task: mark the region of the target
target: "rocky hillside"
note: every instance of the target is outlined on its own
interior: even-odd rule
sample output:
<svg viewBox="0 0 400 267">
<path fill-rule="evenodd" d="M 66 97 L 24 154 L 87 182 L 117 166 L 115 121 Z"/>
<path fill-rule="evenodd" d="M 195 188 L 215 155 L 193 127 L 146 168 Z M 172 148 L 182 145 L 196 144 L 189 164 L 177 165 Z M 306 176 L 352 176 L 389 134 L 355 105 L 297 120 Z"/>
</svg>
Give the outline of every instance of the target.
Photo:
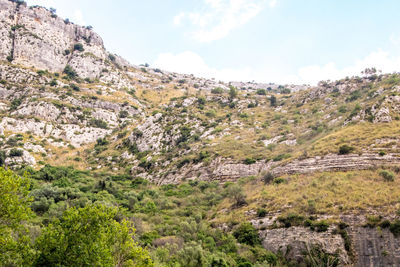
<svg viewBox="0 0 400 267">
<path fill-rule="evenodd" d="M 135 66 L 105 49 L 101 38 L 91 28 L 77 25 L 42 7 L 29 7 L 21 1 L 0 0 L 0 164 L 16 170 L 28 166 L 38 170 L 46 165 L 59 166 L 72 166 L 76 169 L 99 174 L 126 175 L 132 179 L 146 179 L 157 185 L 179 184 L 186 181 L 212 181 L 223 182 L 250 179 L 250 183 L 245 185 L 249 198 L 246 205 L 232 211 L 229 203 L 223 203 L 218 207 L 232 218 L 237 216 L 253 223 L 260 231 L 264 247 L 278 252 L 278 239 L 293 245 L 294 240 L 319 240 L 327 251 L 333 252 L 339 248 L 342 264 L 359 262 L 359 266 L 396 264 L 395 260 L 386 259 L 380 246 L 394 259 L 398 259 L 400 243 L 388 229 L 383 229 L 386 242 L 380 240 L 374 227 L 372 243 L 365 244 L 366 228 L 360 227 L 367 221 L 366 212 L 392 221 L 396 218 L 397 200 L 392 199 L 394 193 L 388 184 L 396 175 L 400 161 L 400 77 L 399 73 L 378 75 L 374 69 L 366 70 L 361 77 L 349 77 L 336 81 L 320 82 L 316 87 L 238 82 L 227 83 L 154 69 L 146 65 Z M 345 222 L 349 228 L 337 229 L 331 225 L 328 232 L 317 233 L 304 226 L 303 219 L 288 230 L 277 225 L 281 216 L 310 209 L 310 205 L 316 208 L 309 212 L 334 223 Z M 352 183 L 343 171 L 360 180 L 350 188 L 358 190 L 359 196 L 344 204 L 338 185 Z M 278 194 L 302 194 L 294 190 L 293 186 L 311 188 L 310 195 L 294 199 L 280 199 Z M 382 195 L 366 194 L 368 183 L 365 177 L 372 178 Z M 212 221 L 220 227 L 230 227 L 227 218 L 223 216 Z M 255 213 L 261 207 L 265 207 L 270 216 L 259 220 Z M 325 184 L 325 176 L 334 177 L 332 184 Z M 354 240 L 350 249 L 346 243 L 349 235 Z M 367 253 L 365 246 L 374 245 L 373 250 Z M 330 198 L 323 199 L 321 192 L 325 192 Z M 331 190 L 337 190 L 335 197 L 330 195 Z M 299 256 L 295 249 L 293 257 Z"/>
</svg>

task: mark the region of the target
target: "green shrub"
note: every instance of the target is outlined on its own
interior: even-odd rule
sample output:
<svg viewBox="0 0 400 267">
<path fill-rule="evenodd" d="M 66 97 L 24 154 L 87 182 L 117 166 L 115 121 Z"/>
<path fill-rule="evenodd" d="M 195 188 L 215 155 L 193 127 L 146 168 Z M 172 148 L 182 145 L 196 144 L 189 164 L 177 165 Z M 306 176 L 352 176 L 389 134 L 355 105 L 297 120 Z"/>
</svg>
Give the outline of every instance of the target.
<svg viewBox="0 0 400 267">
<path fill-rule="evenodd" d="M 390 182 L 394 181 L 395 177 L 395 174 L 392 172 L 387 170 L 383 170 L 379 172 L 379 174 L 385 181 Z"/>
<path fill-rule="evenodd" d="M 232 86 L 230 86 L 229 95 L 230 100 L 232 100 L 237 97 L 238 93 L 238 91 L 236 87 Z"/>
<path fill-rule="evenodd" d="M 208 110 L 205 114 L 206 116 L 212 118 L 216 117 L 216 111 L 212 109 Z"/>
<path fill-rule="evenodd" d="M 125 118 L 129 116 L 129 115 L 128 111 L 124 110 L 121 110 L 119 113 L 119 117 L 121 118 Z"/>
<path fill-rule="evenodd" d="M 286 179 L 279 177 L 275 178 L 273 180 L 274 185 L 275 184 L 279 184 L 287 182 L 286 181 Z"/>
<path fill-rule="evenodd" d="M 261 217 L 265 217 L 267 215 L 267 211 L 266 210 L 262 208 L 258 208 L 257 211 L 257 216 L 261 218 Z"/>
<path fill-rule="evenodd" d="M 108 128 L 108 126 L 107 122 L 100 119 L 92 119 L 89 124 L 90 124 L 90 126 L 99 128 L 106 129 Z"/>
<path fill-rule="evenodd" d="M 14 148 L 10 150 L 9 153 L 9 157 L 19 157 L 23 155 L 23 151 L 19 149 Z"/>
<path fill-rule="evenodd" d="M 343 145 L 339 147 L 339 154 L 342 155 L 348 154 L 352 152 L 353 150 L 354 152 L 354 148 L 350 146 L 347 145 Z"/>
<path fill-rule="evenodd" d="M 345 105 L 341 105 L 343 106 L 340 106 L 338 110 L 340 113 L 344 113 L 347 112 L 347 107 Z"/>
<path fill-rule="evenodd" d="M 80 91 L 80 87 L 75 84 L 70 84 L 71 89 L 73 89 L 75 91 Z"/>
<path fill-rule="evenodd" d="M 310 226 L 311 230 L 315 230 L 317 232 L 323 232 L 327 231 L 329 227 L 329 223 L 328 222 L 324 220 L 320 220 L 320 221 L 315 222 Z"/>
<path fill-rule="evenodd" d="M 265 184 L 270 184 L 268 183 L 272 182 L 275 177 L 274 176 L 271 172 L 267 172 L 263 177 L 262 179 Z"/>
<path fill-rule="evenodd" d="M 5 151 L 2 151 L 1 149 L 0 154 L 0 167 L 3 167 L 5 163 L 6 155 Z"/>
<path fill-rule="evenodd" d="M 292 213 L 290 214 L 289 214 L 285 217 L 286 216 L 282 216 L 278 217 L 278 221 L 282 223 L 286 229 L 292 226 L 298 226 L 302 225 L 304 221 L 304 217 L 303 216 Z"/>
<path fill-rule="evenodd" d="M 256 163 L 256 160 L 252 158 L 246 158 L 244 161 L 245 164 L 250 165 Z"/>
<path fill-rule="evenodd" d="M 276 161 L 280 161 L 284 159 L 290 158 L 292 156 L 289 154 L 281 154 L 273 158 L 273 161 L 278 162 Z"/>
<path fill-rule="evenodd" d="M 258 89 L 256 92 L 257 95 L 266 95 L 266 90 L 264 89 Z"/>
<path fill-rule="evenodd" d="M 73 50 L 76 51 L 83 52 L 84 50 L 83 45 L 81 43 L 78 43 L 74 44 Z"/>
<path fill-rule="evenodd" d="M 54 86 L 52 87 L 57 86 L 57 81 L 58 80 L 55 79 L 51 80 L 50 85 L 50 86 Z"/>
<path fill-rule="evenodd" d="M 78 76 L 76 72 L 70 65 L 66 65 L 66 66 L 63 71 L 64 75 L 65 73 L 69 79 L 74 79 L 78 77 L 76 76 Z"/>
<path fill-rule="evenodd" d="M 251 223 L 245 222 L 247 223 L 242 223 L 233 233 L 234 237 L 239 241 L 237 242 L 245 244 L 252 246 L 258 245 L 261 243 L 258 234 L 258 232 Z"/>
<path fill-rule="evenodd" d="M 211 93 L 216 94 L 221 94 L 225 91 L 220 87 L 217 87 L 213 89 L 212 88 Z"/>
<path fill-rule="evenodd" d="M 398 237 L 400 234 L 400 221 L 398 220 L 396 220 L 392 223 L 391 224 L 389 228 L 391 232 L 392 232 L 395 237 Z"/>
<path fill-rule="evenodd" d="M 108 58 L 113 62 L 115 62 L 116 58 L 114 55 L 110 54 L 109 53 Z"/>
<path fill-rule="evenodd" d="M 116 221 L 118 209 L 97 205 L 90 205 L 83 208 L 72 208 L 63 213 L 62 220 L 58 219 L 44 228 L 40 236 L 36 241 L 36 248 L 38 252 L 38 256 L 34 263 L 34 266 L 102 266 L 131 265 L 133 262 L 139 266 L 153 266 L 152 261 L 146 250 L 143 250 L 135 243 L 132 235 L 136 231 L 131 223 L 125 220 Z"/>
</svg>

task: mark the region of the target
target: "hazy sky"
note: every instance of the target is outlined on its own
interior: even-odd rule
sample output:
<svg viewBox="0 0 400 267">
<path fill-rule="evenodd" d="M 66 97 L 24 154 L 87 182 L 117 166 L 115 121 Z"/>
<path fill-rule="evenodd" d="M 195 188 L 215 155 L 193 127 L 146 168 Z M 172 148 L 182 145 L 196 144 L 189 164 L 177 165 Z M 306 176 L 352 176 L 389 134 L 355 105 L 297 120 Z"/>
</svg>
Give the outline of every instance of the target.
<svg viewBox="0 0 400 267">
<path fill-rule="evenodd" d="M 386 72 L 400 71 L 400 0 L 157 0 L 32 0 L 28 0 L 29 5 L 39 5 L 56 8 L 59 15 L 78 24 L 93 26 L 95 31 L 101 35 L 108 50 L 124 57 L 134 64 L 148 63 L 154 67 L 206 77 L 214 77 L 221 80 L 236 80 L 283 83 L 315 83 L 320 80 L 343 78 L 348 75 L 358 75 L 363 68 L 374 66 Z"/>
</svg>

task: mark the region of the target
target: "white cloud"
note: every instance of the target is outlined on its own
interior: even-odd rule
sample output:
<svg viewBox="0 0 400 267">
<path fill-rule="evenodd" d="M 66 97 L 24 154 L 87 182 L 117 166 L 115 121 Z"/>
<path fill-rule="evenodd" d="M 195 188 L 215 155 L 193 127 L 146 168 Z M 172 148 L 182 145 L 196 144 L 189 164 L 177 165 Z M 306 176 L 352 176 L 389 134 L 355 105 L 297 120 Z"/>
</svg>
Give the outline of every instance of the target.
<svg viewBox="0 0 400 267">
<path fill-rule="evenodd" d="M 195 40 L 202 42 L 209 42 L 221 39 L 225 37 L 233 30 L 247 23 L 254 17 L 258 15 L 265 6 L 266 0 L 204 0 L 205 6 L 204 10 L 196 12 L 183 12 L 175 16 L 173 20 L 175 25 L 182 25 L 182 21 L 187 20 L 195 29 L 190 33 Z M 277 0 L 271 0 L 270 5 L 271 7 L 275 5 Z"/>
<path fill-rule="evenodd" d="M 175 16 L 173 20 L 174 25 L 181 25 L 182 19 L 184 18 L 185 14 L 186 13 L 181 12 L 181 13 Z"/>
<path fill-rule="evenodd" d="M 72 22 L 73 22 L 79 25 L 84 26 L 86 25 L 86 23 L 83 17 L 82 11 L 80 9 L 76 9 L 78 10 L 75 10 L 72 18 Z"/>
<path fill-rule="evenodd" d="M 248 80 L 251 75 L 251 68 L 237 69 L 231 69 L 227 68 L 223 69 L 219 69 L 213 68 L 206 64 L 202 57 L 195 53 L 190 51 L 186 51 L 178 54 L 166 53 L 160 54 L 153 64 L 156 67 L 170 71 L 176 72 L 178 73 L 193 74 L 196 76 L 208 78 L 216 78 L 220 80 L 229 81 L 235 77 L 235 80 Z"/>
<path fill-rule="evenodd" d="M 388 52 L 378 50 L 346 67 L 342 68 L 337 67 L 335 63 L 331 62 L 324 65 L 313 65 L 302 67 L 295 73 L 284 73 L 272 68 L 268 69 L 255 69 L 251 67 L 237 68 L 225 68 L 219 69 L 211 67 L 205 62 L 201 56 L 193 52 L 188 51 L 177 54 L 168 53 L 160 54 L 153 65 L 159 68 L 180 73 L 193 74 L 196 76 L 208 78 L 214 78 L 225 81 L 243 81 L 272 82 L 280 84 L 308 84 L 315 85 L 322 80 L 334 80 L 344 78 L 348 76 L 360 75 L 361 71 L 368 67 L 375 67 L 385 73 L 400 71 L 400 57 L 391 57 Z"/>
<path fill-rule="evenodd" d="M 396 45 L 400 45 L 400 35 L 393 34 L 390 36 L 390 40 L 392 44 Z"/>
<path fill-rule="evenodd" d="M 340 79 L 349 76 L 360 75 L 361 71 L 367 68 L 374 67 L 378 69 L 383 71 L 383 73 L 389 73 L 393 72 L 400 71 L 400 57 L 395 57 L 391 56 L 387 51 L 378 50 L 371 53 L 363 59 L 359 60 L 348 66 L 343 68 L 338 68 L 333 62 L 320 66 L 316 65 L 303 67 L 298 72 L 294 80 L 296 82 L 306 82 L 311 84 L 315 84 L 321 80 L 331 80 Z"/>
<path fill-rule="evenodd" d="M 276 0 L 270 0 L 269 5 L 272 9 L 273 8 L 276 6 L 278 1 Z"/>
</svg>

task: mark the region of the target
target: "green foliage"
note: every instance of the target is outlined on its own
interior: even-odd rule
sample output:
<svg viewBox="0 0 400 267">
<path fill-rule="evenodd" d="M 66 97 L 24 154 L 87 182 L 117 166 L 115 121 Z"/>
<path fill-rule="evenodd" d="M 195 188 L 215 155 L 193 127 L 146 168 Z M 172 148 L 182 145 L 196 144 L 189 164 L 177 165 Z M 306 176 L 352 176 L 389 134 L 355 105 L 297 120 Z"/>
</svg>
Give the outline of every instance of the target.
<svg viewBox="0 0 400 267">
<path fill-rule="evenodd" d="M 389 182 L 393 182 L 395 178 L 395 174 L 392 172 L 387 170 L 383 170 L 379 172 L 379 174 L 385 181 Z"/>
<path fill-rule="evenodd" d="M 267 211 L 263 208 L 258 208 L 257 211 L 257 216 L 261 218 L 261 217 L 265 217 L 267 215 Z"/>
<path fill-rule="evenodd" d="M 343 106 L 340 106 L 338 110 L 340 113 L 344 113 L 347 112 L 347 107 L 345 105 L 341 105 Z"/>
<path fill-rule="evenodd" d="M 354 152 L 354 148 L 348 145 L 343 145 L 339 147 L 339 154 L 342 155 L 348 154 L 352 152 L 353 150 Z"/>
<path fill-rule="evenodd" d="M 263 177 L 262 179 L 266 185 L 267 184 L 268 184 L 273 181 L 275 177 L 271 172 L 267 172 Z"/>
<path fill-rule="evenodd" d="M 18 98 L 19 99 L 13 99 L 11 102 L 10 111 L 16 110 L 21 104 L 22 103 L 22 99 Z"/>
<path fill-rule="evenodd" d="M 121 110 L 119 113 L 119 117 L 121 118 L 125 118 L 129 116 L 129 115 L 128 111 L 124 110 Z"/>
<path fill-rule="evenodd" d="M 266 90 L 264 89 L 258 89 L 256 92 L 257 95 L 266 95 Z"/>
<path fill-rule="evenodd" d="M 396 237 L 400 236 L 400 221 L 398 220 L 396 220 L 392 223 L 391 223 L 389 228 L 391 232 L 392 232 L 395 237 Z"/>
<path fill-rule="evenodd" d="M 99 119 L 91 119 L 89 123 L 90 125 L 90 126 L 98 128 L 107 129 L 108 127 L 108 125 L 106 121 Z"/>
<path fill-rule="evenodd" d="M 109 54 L 108 57 L 112 62 L 115 62 L 116 58 L 113 54 Z"/>
<path fill-rule="evenodd" d="M 81 43 L 78 43 L 74 44 L 73 50 L 76 51 L 83 52 L 84 50 L 83 45 Z"/>
<path fill-rule="evenodd" d="M 361 92 L 360 90 L 356 90 L 352 92 L 351 92 L 350 96 L 346 98 L 347 103 L 348 102 L 351 102 L 356 100 L 360 98 L 361 98 L 362 94 L 361 96 Z"/>
<path fill-rule="evenodd" d="M 281 177 L 276 177 L 278 178 L 274 178 L 273 181 L 274 184 L 281 184 L 287 182 L 286 179 L 285 179 Z"/>
<path fill-rule="evenodd" d="M 276 107 L 277 105 L 277 98 L 273 95 L 271 95 L 270 100 L 270 106 L 272 107 Z"/>
<path fill-rule="evenodd" d="M 250 165 L 256 163 L 256 160 L 252 158 L 246 158 L 244 161 L 245 164 Z"/>
<path fill-rule="evenodd" d="M 19 157 L 23 155 L 23 151 L 19 149 L 15 148 L 12 148 L 9 152 L 9 157 Z"/>
<path fill-rule="evenodd" d="M 232 100 L 237 97 L 238 93 L 238 91 L 236 87 L 232 86 L 230 86 L 229 92 L 229 96 L 230 100 Z"/>
<path fill-rule="evenodd" d="M 98 205 L 90 205 L 83 208 L 72 208 L 66 211 L 60 220 L 56 220 L 43 229 L 43 233 L 38 239 L 36 243 L 36 247 L 38 251 L 38 257 L 35 263 L 36 266 L 114 266 L 118 265 L 129 266 L 152 266 L 153 264 L 151 259 L 147 252 L 137 245 L 132 238 L 135 230 L 132 224 L 125 220 L 121 222 L 116 221 L 117 209 Z"/>
<path fill-rule="evenodd" d="M 216 111 L 212 109 L 208 110 L 205 114 L 206 116 L 212 118 L 216 117 Z"/>
<path fill-rule="evenodd" d="M 28 178 L 16 175 L 11 171 L 0 168 L 0 261 L 3 266 L 27 266 L 29 262 L 34 254 L 30 245 L 30 239 L 24 222 L 31 218 L 32 213 L 29 207 L 31 200 L 28 194 L 29 192 L 30 182 Z"/>
<path fill-rule="evenodd" d="M 71 84 L 70 85 L 71 89 L 75 91 L 80 91 L 80 87 L 77 85 L 73 83 Z"/>
<path fill-rule="evenodd" d="M 55 79 L 51 80 L 50 85 L 50 86 L 54 86 L 52 87 L 57 86 L 57 81 L 58 80 Z"/>
<path fill-rule="evenodd" d="M 246 197 L 243 191 L 242 187 L 241 187 L 237 184 L 233 184 L 227 187 L 227 195 L 234 201 L 234 205 L 232 206 L 239 207 L 245 205 L 246 203 L 245 197 Z"/>
<path fill-rule="evenodd" d="M 3 167 L 5 163 L 6 158 L 6 154 L 5 151 L 0 150 L 0 167 Z"/>
<path fill-rule="evenodd" d="M 286 216 L 282 216 L 278 217 L 278 221 L 284 225 L 284 227 L 288 228 L 294 226 L 299 226 L 303 224 L 305 218 L 303 216 L 292 213 Z"/>
<path fill-rule="evenodd" d="M 64 75 L 65 73 L 69 79 L 74 79 L 78 77 L 78 75 L 74 69 L 69 65 L 66 65 L 66 66 L 63 71 Z"/>
<path fill-rule="evenodd" d="M 289 154 L 284 153 L 286 154 L 280 154 L 273 158 L 273 161 L 279 161 L 290 158 L 292 156 Z"/>
<path fill-rule="evenodd" d="M 221 87 L 217 87 L 211 90 L 212 95 L 213 94 L 222 94 L 224 91 Z"/>
<path fill-rule="evenodd" d="M 340 262 L 339 254 L 337 253 L 331 254 L 326 252 L 319 246 L 311 246 L 311 249 L 307 244 L 306 250 L 304 253 L 304 261 L 307 267 L 308 266 L 314 267 L 325 266 L 335 267 L 339 266 Z"/>
<path fill-rule="evenodd" d="M 247 223 L 243 223 L 233 232 L 234 237 L 238 240 L 238 242 L 252 246 L 257 245 L 261 243 L 257 231 L 251 223 L 245 222 Z"/>
</svg>

